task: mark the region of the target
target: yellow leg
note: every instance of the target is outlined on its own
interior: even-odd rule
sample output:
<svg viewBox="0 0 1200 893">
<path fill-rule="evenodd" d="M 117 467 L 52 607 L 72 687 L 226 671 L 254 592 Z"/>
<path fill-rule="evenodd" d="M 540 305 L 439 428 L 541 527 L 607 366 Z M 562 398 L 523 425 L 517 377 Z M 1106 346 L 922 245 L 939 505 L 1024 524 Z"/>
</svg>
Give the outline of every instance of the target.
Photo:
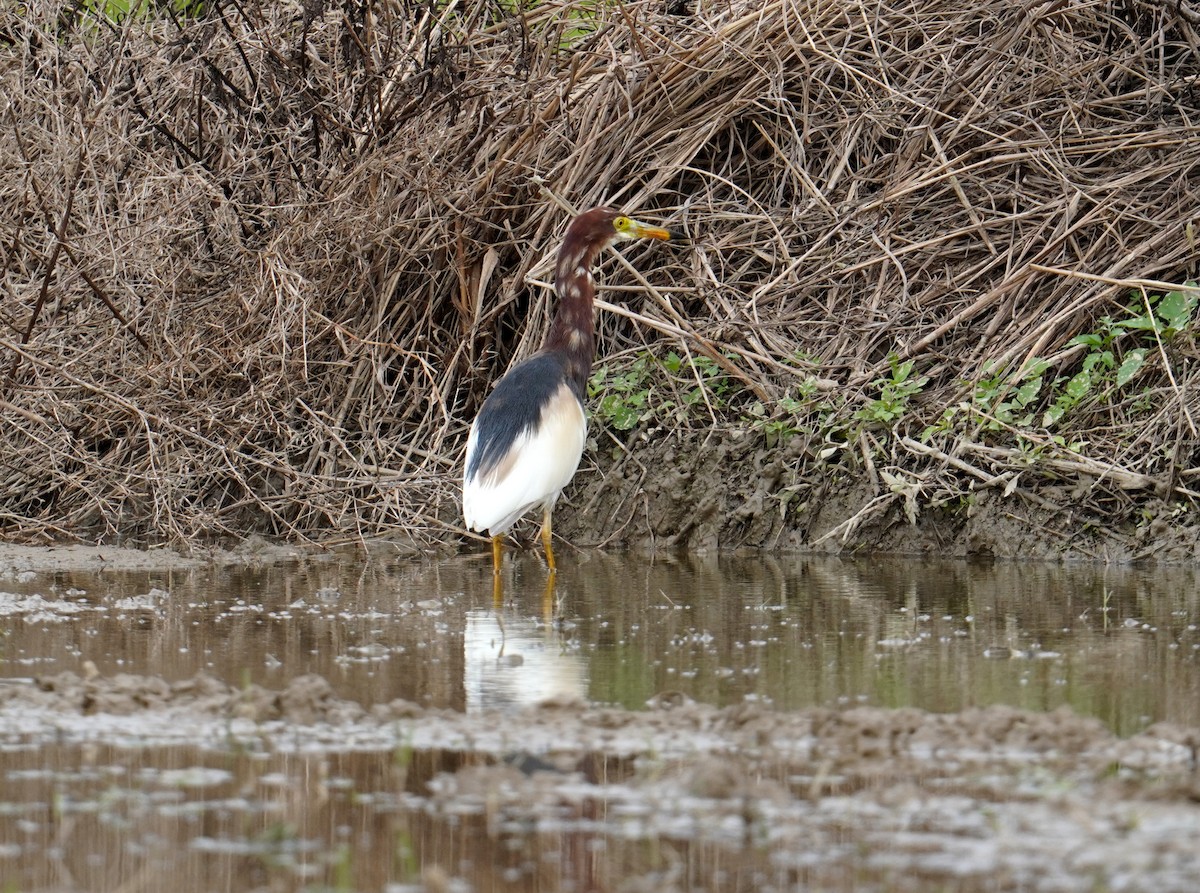
<svg viewBox="0 0 1200 893">
<path fill-rule="evenodd" d="M 493 565 L 494 576 L 499 577 L 501 572 L 503 551 L 502 537 L 498 535 L 492 537 Z"/>
<path fill-rule="evenodd" d="M 543 512 L 543 524 L 541 528 L 541 538 L 545 553 L 548 566 L 552 574 L 556 572 L 556 564 L 552 547 L 552 543 L 551 508 L 546 508 Z"/>
<path fill-rule="evenodd" d="M 493 581 L 493 596 L 494 608 L 499 610 L 503 604 L 503 588 L 501 570 L 503 549 L 501 536 L 493 536 L 492 541 L 494 566 Z"/>
<path fill-rule="evenodd" d="M 555 597 L 556 581 L 556 571 L 551 570 L 547 578 L 543 594 L 543 602 L 542 606 L 543 614 L 543 621 L 547 629 L 552 628 L 556 612 L 556 601 Z"/>
</svg>

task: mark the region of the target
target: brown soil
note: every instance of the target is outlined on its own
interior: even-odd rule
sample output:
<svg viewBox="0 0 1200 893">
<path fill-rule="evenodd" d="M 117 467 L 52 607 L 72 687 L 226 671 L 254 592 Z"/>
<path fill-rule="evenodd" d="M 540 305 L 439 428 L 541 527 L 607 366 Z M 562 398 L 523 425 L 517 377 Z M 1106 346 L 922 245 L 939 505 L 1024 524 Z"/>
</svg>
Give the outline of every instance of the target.
<svg viewBox="0 0 1200 893">
<path fill-rule="evenodd" d="M 753 548 L 827 552 L 884 552 L 962 558 L 1017 558 L 1116 561 L 1196 561 L 1200 536 L 1195 514 L 1150 494 L 1127 496 L 1117 509 L 1092 501 L 1093 488 L 1101 489 L 1094 477 L 1083 476 L 1071 482 L 1043 481 L 1036 489 L 967 488 L 941 503 L 920 494 L 910 519 L 904 494 L 892 491 L 873 469 L 832 467 L 814 461 L 809 445 L 799 436 L 787 449 L 769 447 L 754 431 L 729 428 L 666 433 L 660 429 L 635 431 L 617 457 L 597 449 L 595 466 L 582 470 L 555 516 L 556 531 L 578 545 L 619 545 L 641 549 L 730 550 Z"/>
<path fill-rule="evenodd" d="M 32 570 L 49 571 L 156 570 L 168 568 L 198 567 L 204 564 L 247 564 L 276 562 L 298 557 L 303 551 L 297 547 L 269 542 L 257 536 L 250 536 L 231 549 L 194 545 L 184 554 L 171 548 L 148 550 L 117 546 L 96 546 L 66 543 L 44 546 L 30 546 L 12 543 L 0 543 L 0 575 Z"/>
<path fill-rule="evenodd" d="M 671 691 L 659 694 L 643 713 L 591 705 L 572 700 L 552 700 L 520 713 L 486 712 L 472 715 L 398 700 L 368 708 L 338 696 L 329 682 L 319 675 L 300 675 L 279 691 L 252 684 L 237 688 L 205 674 L 171 684 L 156 676 L 77 674 L 68 671 L 0 687 L 0 714 L 57 717 L 68 723 L 95 714 L 137 717 L 140 732 L 151 737 L 185 734 L 213 719 L 245 719 L 267 738 L 297 734 L 297 728 L 327 724 L 385 731 L 397 721 L 411 721 L 414 748 L 458 747 L 468 738 L 479 753 L 503 757 L 521 741 L 525 750 L 549 754 L 560 768 L 587 755 L 618 759 L 653 752 L 665 755 L 739 755 L 741 759 L 811 771 L 824 763 L 824 771 L 863 779 L 885 770 L 892 780 L 927 775 L 935 764 L 1031 763 L 1067 771 L 1100 783 L 1109 777 L 1114 763 L 1155 774 L 1155 797 L 1200 797 L 1196 763 L 1200 732 L 1161 722 L 1128 739 L 1117 738 L 1098 720 L 1080 717 L 1067 709 L 1039 714 L 1001 706 L 940 715 L 917 709 L 849 708 L 780 712 L 745 704 L 722 709 L 700 704 Z M 1163 774 L 1179 773 L 1176 786 L 1163 784 Z"/>
</svg>

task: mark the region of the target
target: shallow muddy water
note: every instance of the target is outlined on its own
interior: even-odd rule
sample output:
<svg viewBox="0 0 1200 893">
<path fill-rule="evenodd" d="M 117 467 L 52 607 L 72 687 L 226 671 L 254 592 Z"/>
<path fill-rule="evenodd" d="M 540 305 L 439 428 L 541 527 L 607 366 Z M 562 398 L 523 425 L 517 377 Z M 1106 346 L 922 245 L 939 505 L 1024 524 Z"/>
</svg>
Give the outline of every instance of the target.
<svg viewBox="0 0 1200 893">
<path fill-rule="evenodd" d="M 533 553 L 517 553 L 507 567 L 497 604 L 487 555 L 425 562 L 338 554 L 279 564 L 147 571 L 10 570 L 0 578 L 0 890 L 196 890 L 963 890 L 1190 889 L 1200 864 L 1187 842 L 1200 836 L 1192 730 L 1200 726 L 1200 603 L 1194 570 L 818 558 L 565 555 L 553 590 Z"/>
<path fill-rule="evenodd" d="M 510 565 L 500 608 L 496 609 L 488 561 L 472 556 L 437 562 L 364 562 L 352 555 L 270 566 L 127 573 L 29 572 L 0 581 L 0 678 L 40 676 L 93 664 L 104 675 L 127 672 L 181 680 L 202 671 L 234 684 L 257 683 L 277 689 L 299 674 L 320 673 L 341 696 L 369 705 L 402 697 L 424 706 L 472 710 L 513 707 L 562 696 L 639 710 L 654 696 L 668 691 L 720 707 L 750 700 L 781 709 L 854 704 L 950 711 L 996 703 L 1046 711 L 1065 704 L 1127 735 L 1161 719 L 1200 726 L 1200 592 L 1193 569 L 1139 569 L 1020 564 L 975 565 L 894 559 L 634 558 L 594 555 L 567 561 L 548 598 L 542 565 L 527 553 Z"/>
</svg>

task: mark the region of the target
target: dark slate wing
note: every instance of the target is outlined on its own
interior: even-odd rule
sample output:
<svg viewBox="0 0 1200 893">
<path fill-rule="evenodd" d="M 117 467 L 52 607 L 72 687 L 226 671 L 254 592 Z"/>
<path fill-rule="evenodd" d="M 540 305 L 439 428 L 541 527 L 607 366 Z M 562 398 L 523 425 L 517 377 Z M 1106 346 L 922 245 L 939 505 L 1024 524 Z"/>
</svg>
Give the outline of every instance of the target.
<svg viewBox="0 0 1200 893">
<path fill-rule="evenodd" d="M 473 480 L 478 474 L 487 474 L 501 462 L 518 437 L 537 428 L 544 407 L 560 389 L 566 379 L 565 359 L 555 353 L 539 353 L 510 370 L 486 399 L 474 423 L 478 441 L 465 469 L 466 480 Z"/>
</svg>

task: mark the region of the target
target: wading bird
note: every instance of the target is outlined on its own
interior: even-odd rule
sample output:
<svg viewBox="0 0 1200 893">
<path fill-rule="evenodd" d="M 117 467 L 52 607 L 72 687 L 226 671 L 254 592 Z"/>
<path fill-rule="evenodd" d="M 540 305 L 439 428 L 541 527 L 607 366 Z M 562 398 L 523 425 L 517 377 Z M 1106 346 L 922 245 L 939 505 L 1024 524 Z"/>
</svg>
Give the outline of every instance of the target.
<svg viewBox="0 0 1200 893">
<path fill-rule="evenodd" d="M 609 207 L 598 207 L 578 215 L 569 226 L 557 258 L 554 280 L 559 306 L 541 350 L 509 371 L 486 399 L 469 432 L 463 480 L 463 515 L 470 530 L 487 530 L 492 539 L 494 575 L 501 573 L 502 537 L 526 512 L 541 507 L 543 518 L 541 537 L 551 575 L 557 571 L 550 536 L 552 511 L 562 489 L 573 477 L 581 458 L 587 431 L 584 401 L 594 354 L 593 304 L 595 284 L 591 269 L 599 252 L 614 241 L 647 238 L 662 240 L 679 239 L 671 230 L 638 222 Z"/>
</svg>

